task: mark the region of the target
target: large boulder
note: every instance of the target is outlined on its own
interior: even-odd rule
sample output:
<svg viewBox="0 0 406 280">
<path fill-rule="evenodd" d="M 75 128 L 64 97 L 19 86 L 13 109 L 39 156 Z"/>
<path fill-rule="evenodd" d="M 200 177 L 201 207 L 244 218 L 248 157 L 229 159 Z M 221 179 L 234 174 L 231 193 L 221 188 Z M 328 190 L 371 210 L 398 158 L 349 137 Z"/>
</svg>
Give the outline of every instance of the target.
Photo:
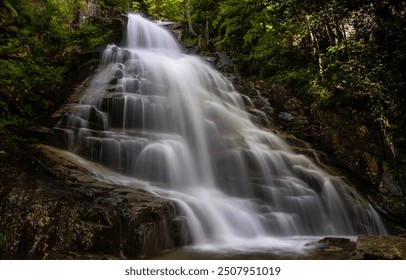
<svg viewBox="0 0 406 280">
<path fill-rule="evenodd" d="M 142 258 L 154 256 L 165 250 L 191 242 L 186 225 L 178 214 L 178 208 L 173 202 L 156 196 L 144 190 L 142 185 L 125 186 L 106 183 L 95 179 L 85 165 L 81 165 L 77 158 L 73 157 L 68 153 L 45 145 L 38 145 L 25 149 L 23 153 L 16 146 L 7 145 L 7 141 L 0 146 L 0 228 L 2 259 L 103 259 Z"/>
<path fill-rule="evenodd" d="M 353 253 L 353 259 L 369 259 L 402 260 L 406 260 L 406 238 L 398 236 L 359 236 L 356 243 L 356 247 Z"/>
</svg>

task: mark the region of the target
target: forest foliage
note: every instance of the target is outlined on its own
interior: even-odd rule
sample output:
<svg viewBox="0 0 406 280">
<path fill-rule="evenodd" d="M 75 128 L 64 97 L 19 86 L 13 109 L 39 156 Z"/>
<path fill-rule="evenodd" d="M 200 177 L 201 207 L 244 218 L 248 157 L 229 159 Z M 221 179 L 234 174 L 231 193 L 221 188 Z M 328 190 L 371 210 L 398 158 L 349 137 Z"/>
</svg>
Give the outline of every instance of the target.
<svg viewBox="0 0 406 280">
<path fill-rule="evenodd" d="M 182 15 L 184 20 L 192 20 L 195 30 L 208 41 L 212 51 L 225 51 L 230 54 L 245 75 L 255 79 L 261 79 L 286 86 L 295 94 L 309 104 L 331 110 L 346 106 L 369 112 L 372 120 L 380 123 L 385 130 L 393 133 L 395 141 L 405 144 L 406 126 L 405 72 L 406 58 L 406 5 L 405 1 L 385 0 L 327 0 L 323 1 L 309 0 L 211 0 L 204 1 L 191 0 L 184 0 L 178 18 Z M 176 5 L 181 1 L 171 1 Z M 139 1 L 146 3 L 151 1 Z"/>
<path fill-rule="evenodd" d="M 396 141 L 405 143 L 406 127 L 405 75 L 406 55 L 406 4 L 402 1 L 386 0 L 213 0 L 92 0 L 103 7 L 111 7 L 119 12 L 138 11 L 152 18 L 188 22 L 190 33 L 205 39 L 210 51 L 227 51 L 245 76 L 284 85 L 300 98 L 315 107 L 319 106 L 333 110 L 345 106 L 350 106 L 370 112 L 373 119 L 394 133 Z M 48 84 L 62 83 L 71 66 L 69 59 L 60 64 L 54 59 L 61 51 L 70 49 L 101 46 L 111 40 L 112 32 L 100 24 L 96 25 L 86 22 L 78 28 L 71 28 L 76 9 L 85 9 L 88 0 L 41 0 L 31 1 L 1 0 L 1 6 L 14 14 L 18 23 L 19 33 L 0 35 L 0 80 L 2 85 L 21 86 L 21 93 L 34 91 Z M 30 114 L 30 105 L 19 107 L 1 92 L 0 99 L 0 117 Z M 15 83 L 16 78 L 21 82 Z"/>
<path fill-rule="evenodd" d="M 37 120 L 45 118 L 54 110 L 72 81 L 79 67 L 76 54 L 80 50 L 101 47 L 111 42 L 114 35 L 108 23 L 101 21 L 93 23 L 90 18 L 82 20 L 80 11 L 87 10 L 88 0 L 34 0 L 30 1 L 8 0 L 0 0 L 0 134 L 10 134 L 10 127 L 16 127 L 33 124 Z M 128 0 L 97 0 L 101 6 L 109 5 L 118 13 L 128 11 L 131 5 Z"/>
</svg>

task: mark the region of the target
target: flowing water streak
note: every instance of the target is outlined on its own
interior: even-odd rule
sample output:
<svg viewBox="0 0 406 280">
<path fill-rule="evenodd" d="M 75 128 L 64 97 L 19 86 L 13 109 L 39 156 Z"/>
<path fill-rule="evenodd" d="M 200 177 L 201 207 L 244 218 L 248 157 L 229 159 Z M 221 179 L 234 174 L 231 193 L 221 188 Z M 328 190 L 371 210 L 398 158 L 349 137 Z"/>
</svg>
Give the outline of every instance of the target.
<svg viewBox="0 0 406 280">
<path fill-rule="evenodd" d="M 183 54 L 181 47 L 168 31 L 137 15 L 130 14 L 124 47 L 109 45 L 103 54 L 98 73 L 87 90 L 81 103 L 59 126 L 69 135 L 69 147 L 75 152 L 92 160 L 102 163 L 123 174 L 121 177 L 105 175 L 106 180 L 128 184 L 131 177 L 148 182 L 151 191 L 176 201 L 187 219 L 194 244 L 208 244 L 238 246 L 253 244 L 255 239 L 263 246 L 277 246 L 276 238 L 307 236 L 374 234 L 384 234 L 385 230 L 378 216 L 369 204 L 337 178 L 325 173 L 305 156 L 296 154 L 275 134 L 259 128 L 251 121 L 256 118 L 245 110 L 245 101 L 226 78 L 198 57 Z"/>
</svg>

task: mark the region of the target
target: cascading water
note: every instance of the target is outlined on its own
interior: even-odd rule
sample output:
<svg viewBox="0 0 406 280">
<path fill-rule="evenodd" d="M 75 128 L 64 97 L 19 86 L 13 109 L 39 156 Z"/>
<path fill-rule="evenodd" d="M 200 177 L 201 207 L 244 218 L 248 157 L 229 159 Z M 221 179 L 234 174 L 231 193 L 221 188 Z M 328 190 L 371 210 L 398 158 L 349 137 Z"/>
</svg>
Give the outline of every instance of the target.
<svg viewBox="0 0 406 280">
<path fill-rule="evenodd" d="M 322 171 L 305 156 L 296 154 L 280 139 L 273 133 L 260 129 L 250 120 L 252 116 L 245 110 L 245 101 L 227 79 L 198 57 L 184 54 L 180 46 L 168 31 L 138 15 L 130 14 L 124 47 L 111 45 L 104 51 L 98 73 L 84 94 L 81 104 L 59 124 L 69 138 L 69 149 L 91 160 L 102 163 L 125 175 L 121 177 L 108 177 L 112 181 L 126 183 L 132 178 L 148 182 L 148 188 L 159 195 L 168 197 L 177 202 L 186 218 L 194 244 L 210 244 L 236 247 L 255 243 L 256 239 L 264 246 L 278 246 L 275 242 L 276 238 L 307 236 L 374 234 L 384 234 L 385 230 L 374 210 L 338 178 L 329 175 Z"/>
</svg>

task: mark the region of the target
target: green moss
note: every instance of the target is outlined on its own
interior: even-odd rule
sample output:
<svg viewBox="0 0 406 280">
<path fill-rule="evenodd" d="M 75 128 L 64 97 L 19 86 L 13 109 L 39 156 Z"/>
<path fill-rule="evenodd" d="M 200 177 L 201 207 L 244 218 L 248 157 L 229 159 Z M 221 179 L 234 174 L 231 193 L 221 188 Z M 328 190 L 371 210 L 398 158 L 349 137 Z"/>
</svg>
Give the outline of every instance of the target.
<svg viewBox="0 0 406 280">
<path fill-rule="evenodd" d="M 294 94 L 299 97 L 306 100 L 314 100 L 316 95 L 319 96 L 325 93 L 319 89 L 317 90 L 312 90 L 311 82 L 312 78 L 312 72 L 309 68 L 303 67 L 297 67 L 285 71 L 281 71 L 268 80 L 273 83 L 280 84 L 291 89 Z"/>
<path fill-rule="evenodd" d="M 82 47 L 83 48 L 95 48 L 99 47 L 104 46 L 110 42 L 114 35 L 109 25 L 105 21 L 95 25 L 89 23 L 85 23 L 82 27 L 73 34 L 74 39 L 73 43 Z"/>
<path fill-rule="evenodd" d="M 183 42 L 185 45 L 197 46 L 198 44 L 197 40 L 198 40 L 197 38 L 193 38 L 187 37 L 189 38 L 185 38 L 184 37 Z"/>
<path fill-rule="evenodd" d="M 58 105 L 63 99 L 63 95 L 67 90 L 80 69 L 84 69 L 96 61 L 82 61 L 77 54 L 82 50 L 102 47 L 116 39 L 112 26 L 113 21 L 89 19 L 79 26 L 72 24 L 79 9 L 87 10 L 87 0 L 65 1 L 56 0 L 34 1 L 1 0 L 0 4 L 15 15 L 15 23 L 18 32 L 0 32 L 0 98 L 0 133 L 9 135 L 13 134 L 13 127 L 31 125 L 36 121 L 46 118 Z M 123 12 L 130 6 L 130 1 L 122 0 L 105 0 L 100 2 L 111 11 L 112 5 L 117 5 L 114 10 Z"/>
</svg>

